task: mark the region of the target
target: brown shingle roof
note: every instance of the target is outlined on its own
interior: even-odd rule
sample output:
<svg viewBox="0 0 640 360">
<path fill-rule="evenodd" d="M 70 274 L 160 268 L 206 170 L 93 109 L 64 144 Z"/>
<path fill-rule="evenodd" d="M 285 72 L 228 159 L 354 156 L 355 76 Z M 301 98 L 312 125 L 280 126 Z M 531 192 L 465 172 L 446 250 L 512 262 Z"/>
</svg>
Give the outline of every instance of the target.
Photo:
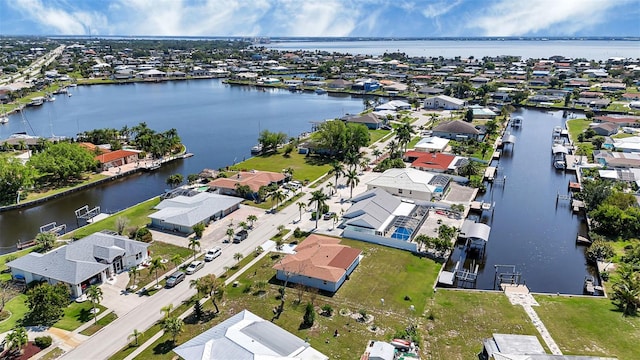
<svg viewBox="0 0 640 360">
<path fill-rule="evenodd" d="M 248 185 L 252 191 L 257 192 L 261 186 L 266 186 L 272 183 L 284 180 L 285 176 L 281 173 L 262 171 L 252 171 L 250 172 L 240 172 L 228 178 L 219 178 L 215 179 L 207 184 L 212 188 L 216 188 L 235 189 L 236 184 L 244 185 Z"/>
</svg>

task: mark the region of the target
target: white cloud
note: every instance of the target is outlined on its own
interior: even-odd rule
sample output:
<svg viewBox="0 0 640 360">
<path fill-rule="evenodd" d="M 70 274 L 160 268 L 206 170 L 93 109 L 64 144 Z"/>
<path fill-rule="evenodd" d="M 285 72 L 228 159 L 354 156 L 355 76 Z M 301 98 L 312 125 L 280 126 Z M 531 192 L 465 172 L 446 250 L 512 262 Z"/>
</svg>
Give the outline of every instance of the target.
<svg viewBox="0 0 640 360">
<path fill-rule="evenodd" d="M 614 8 L 636 0 L 530 0 L 525 3 L 520 1 L 506 0 L 499 0 L 476 16 L 468 25 L 469 28 L 478 28 L 482 30 L 481 36 L 508 36 L 531 35 L 540 32 L 551 34 L 565 35 L 574 34 L 582 30 L 587 29 L 608 19 L 608 12 Z"/>
<path fill-rule="evenodd" d="M 443 15 L 447 13 L 462 3 L 462 0 L 456 0 L 455 2 L 447 1 L 440 1 L 433 3 L 428 4 L 422 11 L 423 15 L 428 18 L 436 18 Z"/>
<path fill-rule="evenodd" d="M 312 1 L 297 1 L 280 1 L 280 6 L 277 10 L 277 15 L 283 33 L 277 35 L 294 36 L 349 36 L 357 24 L 356 20 L 360 15 L 358 8 L 350 6 L 344 1 L 336 0 Z"/>
<path fill-rule="evenodd" d="M 98 33 L 98 28 L 104 27 L 108 20 L 104 15 L 97 12 L 90 11 L 70 10 L 64 10 L 49 4 L 45 4 L 40 0 L 22 0 L 8 2 L 8 4 L 23 14 L 32 19 L 53 33 L 73 35 L 81 35 L 94 34 Z"/>
</svg>

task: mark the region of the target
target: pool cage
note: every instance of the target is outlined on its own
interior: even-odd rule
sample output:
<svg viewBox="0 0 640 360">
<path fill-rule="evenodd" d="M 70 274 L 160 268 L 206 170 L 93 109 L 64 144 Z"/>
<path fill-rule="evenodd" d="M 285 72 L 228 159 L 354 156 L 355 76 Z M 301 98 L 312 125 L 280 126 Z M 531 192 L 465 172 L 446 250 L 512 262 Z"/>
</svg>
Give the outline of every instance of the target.
<svg viewBox="0 0 640 360">
<path fill-rule="evenodd" d="M 408 216 L 396 216 L 394 219 L 385 230 L 384 235 L 391 234 L 390 238 L 406 241 L 410 241 L 413 237 L 415 230 L 419 228 L 424 222 L 428 214 L 429 207 L 417 204 Z"/>
</svg>

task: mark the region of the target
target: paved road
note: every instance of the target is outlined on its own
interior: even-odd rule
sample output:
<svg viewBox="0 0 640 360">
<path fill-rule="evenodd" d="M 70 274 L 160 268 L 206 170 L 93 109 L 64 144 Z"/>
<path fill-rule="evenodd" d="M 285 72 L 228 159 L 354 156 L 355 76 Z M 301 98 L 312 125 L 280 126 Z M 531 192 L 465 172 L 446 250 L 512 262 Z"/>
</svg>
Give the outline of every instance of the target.
<svg viewBox="0 0 640 360">
<path fill-rule="evenodd" d="M 60 46 L 51 51 L 45 55 L 36 60 L 26 69 L 22 72 L 32 78 L 36 76 L 40 73 L 40 69 L 44 66 L 47 66 L 59 56 L 61 55 L 66 46 L 61 44 Z M 12 83 L 25 81 L 25 78 L 23 74 L 15 78 L 12 77 L 16 75 L 14 75 L 12 76 L 3 77 L 0 81 L 0 85 L 10 84 Z"/>
<path fill-rule="evenodd" d="M 194 275 L 188 276 L 186 280 L 174 288 L 170 289 L 163 289 L 158 293 L 150 297 L 81 344 L 60 358 L 69 360 L 106 359 L 128 343 L 128 337 L 134 329 L 143 330 L 151 326 L 162 317 L 161 308 L 171 303 L 175 306 L 188 299 L 195 294 L 195 290 L 189 288 L 189 281 L 194 278 L 209 273 L 222 274 L 225 266 L 231 266 L 236 263 L 232 256 L 239 251 L 245 256 L 251 255 L 255 249 L 278 232 L 277 227 L 282 224 L 291 227 L 299 226 L 304 230 L 312 230 L 316 223 L 310 220 L 308 214 L 303 216 L 303 222 L 298 222 L 300 214 L 297 206 L 294 204 L 276 213 L 263 215 L 255 229 L 251 231 L 248 238 L 240 244 L 222 244 L 223 254 L 212 262 L 206 264 L 204 269 Z M 349 189 L 342 187 L 340 194 L 328 202 L 337 206 L 348 206 L 338 201 L 337 197 L 347 198 Z M 419 126 L 428 121 L 428 116 L 422 111 L 411 114 L 420 118 L 414 125 Z M 319 220 L 319 231 L 333 233 L 328 230 L 334 227 L 327 221 Z M 296 201 L 308 204 L 310 197 L 310 192 L 319 188 L 314 189 L 304 188 L 305 195 Z M 387 142 L 377 145 L 381 150 Z M 359 187 L 364 187 L 366 182 L 362 181 Z"/>
</svg>

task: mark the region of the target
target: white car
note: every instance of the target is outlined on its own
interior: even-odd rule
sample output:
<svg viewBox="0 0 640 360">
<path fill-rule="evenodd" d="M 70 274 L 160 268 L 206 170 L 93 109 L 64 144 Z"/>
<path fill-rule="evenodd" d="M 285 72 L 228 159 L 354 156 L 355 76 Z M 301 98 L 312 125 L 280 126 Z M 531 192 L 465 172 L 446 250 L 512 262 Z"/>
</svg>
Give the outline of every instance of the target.
<svg viewBox="0 0 640 360">
<path fill-rule="evenodd" d="M 220 256 L 222 252 L 222 250 L 220 247 L 216 247 L 212 249 L 210 249 L 208 250 L 205 255 L 204 258 L 205 261 L 211 261 Z"/>
<path fill-rule="evenodd" d="M 204 264 L 204 262 L 200 261 L 194 261 L 185 269 L 186 274 L 190 275 L 203 268 Z"/>
</svg>

